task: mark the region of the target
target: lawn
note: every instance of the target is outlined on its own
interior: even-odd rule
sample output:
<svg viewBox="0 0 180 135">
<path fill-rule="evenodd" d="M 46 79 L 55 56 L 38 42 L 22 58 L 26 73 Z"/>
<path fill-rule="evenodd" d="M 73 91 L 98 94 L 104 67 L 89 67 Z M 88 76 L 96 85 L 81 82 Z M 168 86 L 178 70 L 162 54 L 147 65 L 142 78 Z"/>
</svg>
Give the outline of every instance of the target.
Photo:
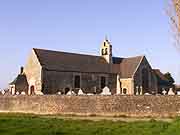
<svg viewBox="0 0 180 135">
<path fill-rule="evenodd" d="M 141 121 L 129 122 L 115 121 L 117 122 L 101 120 L 103 121 L 76 120 L 71 120 L 55 118 L 47 117 L 45 118 L 41 116 L 32 115 L 16 114 L 0 114 L 0 135 L 180 135 L 180 119 L 178 118 L 176 119 L 172 122 L 165 122 L 152 120 L 148 121 Z"/>
</svg>

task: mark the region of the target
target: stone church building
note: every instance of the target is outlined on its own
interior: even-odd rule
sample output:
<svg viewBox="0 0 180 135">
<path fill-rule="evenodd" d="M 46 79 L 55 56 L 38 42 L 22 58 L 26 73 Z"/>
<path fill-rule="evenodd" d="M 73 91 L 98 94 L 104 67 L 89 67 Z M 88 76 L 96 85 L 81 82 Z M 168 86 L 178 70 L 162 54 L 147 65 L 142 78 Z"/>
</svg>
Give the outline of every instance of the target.
<svg viewBox="0 0 180 135">
<path fill-rule="evenodd" d="M 107 86 L 111 91 L 112 94 L 121 94 L 136 95 L 148 93 L 156 93 L 158 88 L 157 83 L 157 79 L 150 65 L 145 56 L 129 57 L 130 58 L 112 57 L 112 45 L 106 38 L 102 44 L 100 50 L 100 56 L 87 55 L 64 52 L 55 51 L 40 49 L 33 49 L 24 68 L 21 68 L 21 72 L 17 77 L 10 85 L 10 89 L 12 94 L 17 92 L 21 93 L 22 91 L 29 95 L 36 94 L 56 94 L 60 92 L 65 95 L 70 90 L 76 93 L 81 89 L 85 93 L 101 94 L 103 88 Z"/>
</svg>

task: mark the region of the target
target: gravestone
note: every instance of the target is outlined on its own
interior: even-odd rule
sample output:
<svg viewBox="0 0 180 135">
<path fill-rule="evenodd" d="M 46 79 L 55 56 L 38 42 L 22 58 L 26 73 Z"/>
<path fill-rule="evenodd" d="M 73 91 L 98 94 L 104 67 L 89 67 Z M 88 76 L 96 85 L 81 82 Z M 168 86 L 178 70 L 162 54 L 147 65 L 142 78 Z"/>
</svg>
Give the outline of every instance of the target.
<svg viewBox="0 0 180 135">
<path fill-rule="evenodd" d="M 140 95 L 143 95 L 143 88 L 144 87 L 140 86 Z"/>
<path fill-rule="evenodd" d="M 166 95 L 167 91 L 164 89 L 163 88 L 162 94 L 165 95 Z"/>
<path fill-rule="evenodd" d="M 27 94 L 23 91 L 22 90 L 21 95 L 25 95 Z"/>
<path fill-rule="evenodd" d="M 79 95 L 85 95 L 82 90 L 83 89 L 79 89 L 78 94 Z"/>
<path fill-rule="evenodd" d="M 61 92 L 60 91 L 56 94 L 61 95 Z"/>
<path fill-rule="evenodd" d="M 87 96 L 93 96 L 95 94 L 91 93 L 87 93 Z"/>
<path fill-rule="evenodd" d="M 106 86 L 107 87 L 103 88 L 101 95 L 111 95 L 110 89 Z"/>
<path fill-rule="evenodd" d="M 169 95 L 175 95 L 175 93 L 174 93 L 172 88 L 170 88 L 168 94 Z"/>
<path fill-rule="evenodd" d="M 75 92 L 70 90 L 66 95 L 72 96 L 70 95 L 76 95 Z"/>
<path fill-rule="evenodd" d="M 5 91 L 3 90 L 1 91 L 2 95 L 5 95 Z"/>
<path fill-rule="evenodd" d="M 136 95 L 139 95 L 139 88 L 140 87 L 136 86 Z"/>
<path fill-rule="evenodd" d="M 177 95 L 180 95 L 180 91 L 177 91 Z"/>
</svg>

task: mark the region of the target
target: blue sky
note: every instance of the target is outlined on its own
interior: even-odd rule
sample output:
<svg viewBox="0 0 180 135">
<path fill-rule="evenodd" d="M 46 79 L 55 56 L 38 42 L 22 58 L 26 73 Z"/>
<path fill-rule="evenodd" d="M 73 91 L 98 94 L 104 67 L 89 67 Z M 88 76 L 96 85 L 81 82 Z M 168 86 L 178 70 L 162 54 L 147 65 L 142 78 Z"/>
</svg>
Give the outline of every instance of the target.
<svg viewBox="0 0 180 135">
<path fill-rule="evenodd" d="M 173 45 L 173 40 L 168 18 L 165 13 L 166 3 L 164 0 L 104 0 L 0 0 L 0 56 L 1 60 L 0 73 L 0 88 L 3 88 L 7 86 L 8 82 L 12 81 L 19 72 L 19 68 L 26 63 L 27 58 L 32 48 L 43 48 L 64 51 L 79 53 L 83 53 L 99 55 L 99 47 L 106 34 L 108 36 L 113 46 L 113 55 L 124 57 L 140 55 L 146 55 L 153 68 L 160 68 L 164 72 L 170 71 L 178 83 L 180 83 L 180 52 L 177 52 Z"/>
</svg>

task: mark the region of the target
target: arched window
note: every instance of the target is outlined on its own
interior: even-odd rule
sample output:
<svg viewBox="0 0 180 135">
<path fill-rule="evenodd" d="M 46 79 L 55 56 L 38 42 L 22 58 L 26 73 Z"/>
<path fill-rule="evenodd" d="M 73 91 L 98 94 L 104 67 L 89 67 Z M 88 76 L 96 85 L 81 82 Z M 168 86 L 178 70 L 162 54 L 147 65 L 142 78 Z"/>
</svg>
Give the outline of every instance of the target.
<svg viewBox="0 0 180 135">
<path fill-rule="evenodd" d="M 74 88 L 80 88 L 81 80 L 80 75 L 75 75 L 74 80 Z"/>
</svg>

